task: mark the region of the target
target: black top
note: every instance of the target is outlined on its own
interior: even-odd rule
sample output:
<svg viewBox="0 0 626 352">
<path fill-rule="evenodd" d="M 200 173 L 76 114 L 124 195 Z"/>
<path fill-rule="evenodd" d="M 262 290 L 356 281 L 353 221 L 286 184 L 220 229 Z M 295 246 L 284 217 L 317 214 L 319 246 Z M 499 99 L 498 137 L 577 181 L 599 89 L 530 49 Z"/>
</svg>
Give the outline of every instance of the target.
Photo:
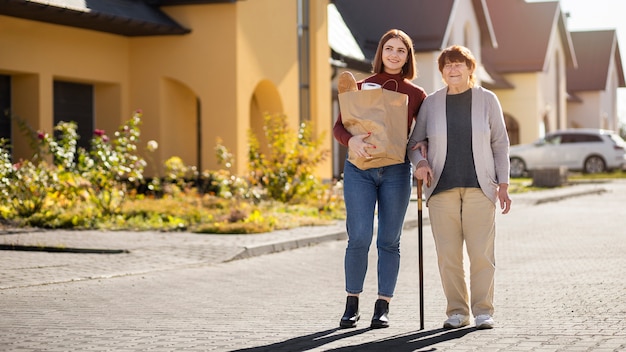
<svg viewBox="0 0 626 352">
<path fill-rule="evenodd" d="M 472 123 L 471 119 L 472 97 L 472 90 L 470 89 L 465 92 L 453 95 L 447 95 L 446 104 L 447 144 L 446 160 L 443 169 L 442 174 L 434 191 L 433 195 L 440 192 L 458 187 L 469 188 L 480 188 L 476 174 L 472 148 Z"/>
</svg>

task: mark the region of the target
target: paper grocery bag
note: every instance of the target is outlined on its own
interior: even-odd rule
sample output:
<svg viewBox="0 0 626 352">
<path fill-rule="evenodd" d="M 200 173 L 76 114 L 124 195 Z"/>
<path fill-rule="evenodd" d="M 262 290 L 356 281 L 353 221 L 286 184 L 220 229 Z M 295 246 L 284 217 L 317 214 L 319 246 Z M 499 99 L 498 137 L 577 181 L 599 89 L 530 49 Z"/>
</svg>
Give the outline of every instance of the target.
<svg viewBox="0 0 626 352">
<path fill-rule="evenodd" d="M 403 163 L 405 159 L 408 137 L 407 119 L 408 109 L 408 95 L 383 88 L 360 90 L 342 93 L 338 95 L 343 125 L 352 135 L 365 134 L 371 131 L 371 136 L 364 139 L 378 148 L 367 149 L 372 158 L 357 157 L 352 151 L 348 149 L 348 160 L 357 167 L 363 170 Z"/>
</svg>

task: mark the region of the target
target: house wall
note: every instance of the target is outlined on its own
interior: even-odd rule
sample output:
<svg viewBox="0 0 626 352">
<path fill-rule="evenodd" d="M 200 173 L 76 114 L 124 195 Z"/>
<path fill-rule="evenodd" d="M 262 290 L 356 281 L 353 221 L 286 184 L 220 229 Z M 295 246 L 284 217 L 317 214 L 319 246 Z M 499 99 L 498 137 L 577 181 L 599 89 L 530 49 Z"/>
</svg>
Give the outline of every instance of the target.
<svg viewBox="0 0 626 352">
<path fill-rule="evenodd" d="M 297 126 L 299 116 L 297 95 L 298 85 L 296 18 L 295 1 L 260 0 L 253 2 L 239 2 L 232 4 L 188 5 L 163 8 L 166 12 L 184 26 L 193 30 L 186 36 L 146 37 L 133 39 L 133 80 L 143 84 L 133 87 L 133 98 L 152 119 L 145 124 L 154 124 L 147 133 L 152 133 L 156 139 L 164 143 L 160 158 L 178 155 L 188 164 L 197 165 L 202 169 L 220 169 L 213 151 L 219 138 L 235 157 L 234 172 L 241 174 L 245 172 L 247 164 L 248 130 L 254 125 L 262 127 L 263 114 L 286 114 L 291 126 Z M 295 16 L 285 16 L 278 21 L 274 15 L 279 9 Z M 177 82 L 176 86 L 167 82 Z"/>
<path fill-rule="evenodd" d="M 527 73 L 529 74 L 509 74 L 504 76 L 516 89 L 494 89 L 493 91 L 498 97 L 505 115 L 509 115 L 518 122 L 520 134 L 520 144 L 531 143 L 544 134 L 543 120 L 544 116 L 547 112 L 543 101 L 537 93 L 540 89 L 541 81 L 537 74 Z"/>
<path fill-rule="evenodd" d="M 481 55 L 480 30 L 477 20 L 476 14 L 471 0 L 456 0 L 449 21 L 448 31 L 444 38 L 445 45 L 442 49 L 452 45 L 461 45 L 469 48 L 472 53 L 475 57 L 479 66 L 482 66 Z M 429 94 L 441 88 L 445 85 L 441 78 L 441 74 L 438 69 L 437 58 L 441 51 L 429 52 L 416 53 L 416 60 L 419 72 L 419 77 L 414 82 L 424 88 Z"/>
<path fill-rule="evenodd" d="M 290 128 L 297 130 L 300 118 L 297 2 L 289 0 L 259 0 L 238 2 L 234 4 L 189 5 L 162 8 L 184 26 L 192 29 L 191 33 L 182 37 L 152 38 L 138 38 L 134 58 L 138 64 L 155 58 L 153 67 L 138 67 L 137 75 L 148 76 L 155 84 L 160 76 L 173 77 L 195 94 L 200 104 L 200 112 L 186 105 L 192 102 L 183 100 L 170 103 L 181 108 L 166 108 L 162 106 L 156 114 L 160 133 L 158 137 L 173 148 L 163 150 L 170 155 L 190 155 L 190 163 L 199 156 L 201 169 L 216 169 L 220 167 L 213 151 L 218 138 L 235 157 L 234 171 L 240 175 L 247 171 L 248 131 L 252 130 L 263 141 L 263 119 L 266 114 L 280 114 L 287 117 Z M 312 122 L 316 127 L 316 138 L 326 132 L 325 148 L 330 149 L 328 118 L 330 114 L 330 93 L 321 95 L 321 91 L 330 92 L 328 53 L 327 35 L 325 2 L 313 2 L 309 11 L 311 18 L 311 83 Z M 164 115 L 167 110 L 179 111 L 178 121 L 196 121 L 194 114 L 200 114 L 200 147 L 198 152 L 192 135 L 171 134 L 172 128 L 162 128 L 168 121 L 171 127 L 172 116 Z M 155 94 L 138 87 L 135 91 L 138 100 L 149 103 Z M 330 178 L 330 159 L 316 170 L 322 178 Z M 161 94 L 161 102 L 171 100 L 168 94 Z M 168 48 L 167 53 L 161 53 L 164 47 Z"/>
<path fill-rule="evenodd" d="M 615 60 L 615 55 L 611 55 L 611 60 L 610 60 L 607 85 L 606 89 L 600 93 L 604 96 L 603 107 L 603 111 L 600 117 L 604 119 L 602 128 L 615 131 L 619 131 L 620 127 L 620 122 L 617 109 L 618 93 L 618 72 Z"/>
<path fill-rule="evenodd" d="M 414 83 L 423 88 L 426 92 L 428 94 L 432 93 L 443 86 L 442 78 L 437 65 L 437 58 L 440 52 L 424 52 L 420 53 L 416 53 L 416 63 L 418 71 L 418 76 L 414 81 Z"/>
<path fill-rule="evenodd" d="M 53 84 L 54 80 L 94 84 L 94 105 L 95 127 L 110 132 L 116 130 L 120 123 L 130 117 L 130 100 L 128 94 L 130 85 L 129 66 L 129 42 L 128 38 L 92 31 L 88 31 L 62 26 L 4 16 L 0 16 L 0 47 L 5 48 L 0 56 L 0 73 L 12 76 L 12 111 L 15 116 L 26 121 L 31 128 L 51 133 L 53 128 Z M 13 160 L 30 159 L 34 152 L 14 121 L 12 125 L 12 143 L 14 147 Z"/>
<path fill-rule="evenodd" d="M 444 40 L 447 44 L 446 47 L 452 45 L 461 45 L 467 47 L 472 53 L 478 63 L 482 63 L 480 35 L 480 29 L 477 20 L 476 13 L 471 0 L 457 0 L 454 5 L 449 23 L 450 23 L 449 30 Z"/>
<path fill-rule="evenodd" d="M 606 87 L 602 90 L 592 91 L 574 92 L 584 103 L 576 102 L 569 102 L 567 106 L 568 112 L 568 127 L 577 128 L 591 128 L 606 129 L 615 131 L 619 131 L 619 118 L 617 108 L 619 74 L 615 60 L 615 55 L 611 54 L 608 69 Z"/>
<path fill-rule="evenodd" d="M 546 52 L 545 66 L 543 72 L 539 73 L 542 81 L 540 99 L 542 99 L 547 113 L 547 125 L 545 127 L 547 132 L 566 128 L 567 124 L 567 68 L 565 48 L 563 38 L 558 29 L 558 25 L 554 25 L 552 31 Z"/>
<path fill-rule="evenodd" d="M 585 103 L 573 102 L 568 103 L 568 128 L 601 128 L 601 121 L 600 117 L 601 113 L 601 101 L 603 100 L 598 91 L 591 91 L 587 92 L 576 92 L 576 95 Z"/>
<path fill-rule="evenodd" d="M 531 143 L 546 133 L 567 127 L 566 55 L 563 42 L 556 25 L 552 31 L 546 53 L 545 64 L 542 71 L 535 72 L 508 74 L 504 75 L 505 79 L 513 85 L 514 89 L 500 89 L 494 90 L 500 100 L 504 113 L 508 114 L 519 123 L 519 144 Z"/>
<path fill-rule="evenodd" d="M 143 110 L 141 137 L 143 143 L 154 138 L 160 147 L 151 157 L 157 165 L 157 172 L 162 172 L 162 162 L 173 156 L 180 156 L 187 165 L 195 165 L 200 170 L 220 168 L 214 150 L 218 137 L 235 157 L 233 172 L 243 174 L 247 167 L 248 131 L 252 129 L 261 135 L 264 113 L 286 115 L 290 128 L 297 130 L 300 120 L 300 92 L 297 2 L 292 0 L 256 0 L 219 4 L 168 6 L 161 9 L 184 26 L 191 29 L 190 34 L 171 36 L 127 37 L 9 17 L 0 16 L 0 47 L 7 48 L 0 57 L 0 73 L 12 76 L 13 113 L 23 118 L 36 130 L 52 131 L 53 125 L 53 100 L 52 81 L 57 79 L 94 85 L 95 127 L 111 133 L 137 109 Z M 316 137 L 326 133 L 324 146 L 330 150 L 329 120 L 331 105 L 330 71 L 326 16 L 327 1 L 310 1 L 310 71 L 311 123 L 315 124 Z M 14 127 L 12 139 L 16 158 L 30 158 L 32 153 L 26 140 L 16 135 L 19 128 Z M 317 170 L 320 177 L 331 178 L 330 159 Z M 149 175 L 154 168 L 146 169 Z"/>
<path fill-rule="evenodd" d="M 332 69 L 329 63 L 330 47 L 328 39 L 328 17 L 327 13 L 328 1 L 311 0 L 309 9 L 310 19 L 309 23 L 310 43 L 310 66 L 311 122 L 315 132 L 315 137 L 323 139 L 322 148 L 327 151 L 332 152 L 333 144 L 332 128 L 334 123 L 332 101 Z M 329 179 L 333 177 L 333 164 L 332 153 L 328 157 L 317 169 L 318 175 L 325 179 Z"/>
<path fill-rule="evenodd" d="M 547 133 L 564 127 L 564 123 L 561 117 L 563 114 L 561 113 L 563 109 L 559 98 L 559 94 L 557 91 L 561 86 L 558 75 L 558 69 L 559 55 L 553 52 L 548 59 L 547 70 L 543 72 L 533 73 L 537 76 L 539 83 L 536 92 L 539 102 L 543 107 L 543 111 L 541 111 L 543 118 L 543 128 Z"/>
</svg>

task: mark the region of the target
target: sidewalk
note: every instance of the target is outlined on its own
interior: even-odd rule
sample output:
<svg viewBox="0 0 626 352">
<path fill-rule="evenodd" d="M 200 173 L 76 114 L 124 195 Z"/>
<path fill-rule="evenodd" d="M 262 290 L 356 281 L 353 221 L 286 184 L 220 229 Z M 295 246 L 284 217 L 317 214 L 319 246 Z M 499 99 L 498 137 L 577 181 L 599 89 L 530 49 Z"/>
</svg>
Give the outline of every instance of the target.
<svg viewBox="0 0 626 352">
<path fill-rule="evenodd" d="M 440 328 L 445 316 L 445 299 L 442 295 L 435 250 L 425 210 L 424 271 L 425 330 L 418 330 L 418 260 L 417 201 L 410 202 L 402 244 L 403 261 L 394 298 L 391 329 L 369 329 L 368 322 L 376 296 L 376 269 L 368 270 L 363 294 L 362 323 L 355 329 L 337 330 L 337 323 L 344 304 L 343 258 L 346 234 L 342 220 L 331 226 L 301 228 L 255 235 L 206 235 L 187 233 L 67 231 L 43 231 L 0 234 L 0 242 L 27 245 L 63 245 L 67 248 L 122 250 L 116 254 L 31 252 L 6 250 L 0 252 L 0 351 L 245 351 L 403 351 L 492 351 L 496 352 L 625 351 L 623 318 L 625 281 L 620 273 L 624 265 L 623 219 L 626 215 L 626 179 L 602 184 L 584 184 L 513 196 L 513 213 L 499 217 L 497 288 L 497 329 L 480 332 L 473 327 L 450 331 Z M 370 251 L 371 264 L 376 260 L 376 251 Z M 281 250 L 277 255 L 262 255 Z M 297 251 L 287 249 L 308 246 Z"/>
<path fill-rule="evenodd" d="M 109 254 L 126 253 L 141 250 L 187 251 L 191 263 L 217 263 L 251 257 L 313 245 L 319 242 L 346 239 L 345 221 L 338 221 L 331 225 L 324 226 L 304 227 L 267 233 L 247 235 L 221 235 L 150 231 L 142 232 L 121 231 L 109 232 L 91 230 L 85 231 L 33 229 L 14 229 L 0 230 L 0 248 L 8 249 L 86 253 L 96 253 Z M 599 183 L 582 183 L 554 189 L 511 195 L 514 207 L 539 204 L 587 194 L 600 194 L 607 190 Z M 418 221 L 416 194 L 414 194 L 408 207 L 405 222 L 405 229 L 417 227 Z M 425 225 L 428 221 L 428 208 L 423 204 L 423 219 Z"/>
</svg>

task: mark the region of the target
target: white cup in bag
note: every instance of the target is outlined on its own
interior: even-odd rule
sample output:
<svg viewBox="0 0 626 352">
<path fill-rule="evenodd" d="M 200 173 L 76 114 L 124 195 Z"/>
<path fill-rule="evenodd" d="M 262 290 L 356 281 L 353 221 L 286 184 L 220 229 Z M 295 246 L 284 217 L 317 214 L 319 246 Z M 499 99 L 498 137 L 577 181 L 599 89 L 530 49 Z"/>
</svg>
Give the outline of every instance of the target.
<svg viewBox="0 0 626 352">
<path fill-rule="evenodd" d="M 381 88 L 381 85 L 376 83 L 366 82 L 364 84 L 363 82 L 361 89 L 364 90 L 368 90 Z"/>
</svg>

